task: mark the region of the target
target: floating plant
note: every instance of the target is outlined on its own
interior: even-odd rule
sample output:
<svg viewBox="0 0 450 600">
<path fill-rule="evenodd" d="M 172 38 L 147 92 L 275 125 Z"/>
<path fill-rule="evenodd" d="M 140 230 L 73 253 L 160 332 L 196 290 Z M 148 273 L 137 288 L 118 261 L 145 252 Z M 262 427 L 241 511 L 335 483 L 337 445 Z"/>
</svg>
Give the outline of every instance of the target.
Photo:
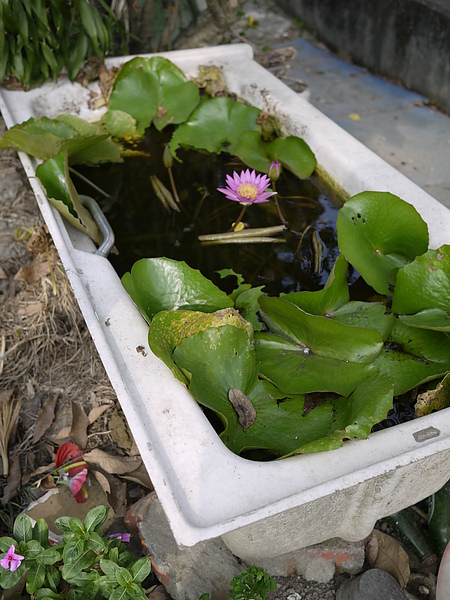
<svg viewBox="0 0 450 600">
<path fill-rule="evenodd" d="M 387 192 L 364 192 L 349 199 L 330 221 L 337 219 L 334 240 L 326 245 L 320 223 L 301 216 L 304 198 L 320 214 L 327 213 L 319 192 L 309 192 L 316 163 L 313 153 L 301 138 L 281 135 L 276 119 L 227 95 L 209 97 L 168 60 L 158 57 L 133 59 L 119 70 L 110 94 L 108 110 L 99 124 L 90 124 L 74 116 L 33 119 L 8 131 L 0 141 L 0 147 L 22 150 L 44 161 L 36 171 L 52 203 L 74 224 L 98 242 L 100 237 L 94 221 L 83 207 L 70 176 L 72 165 L 102 165 L 91 171 L 110 179 L 123 160 L 136 162 L 146 174 L 147 203 L 151 209 L 141 207 L 130 189 L 123 205 L 113 196 L 105 201 L 105 212 L 127 222 L 134 212 L 145 226 L 160 228 L 144 241 L 143 247 L 134 235 L 129 246 L 148 249 L 132 266 L 118 262 L 123 285 L 149 324 L 149 346 L 211 415 L 222 441 L 234 452 L 250 458 L 263 451 L 268 459 L 337 448 L 346 439 L 363 438 L 393 410 L 393 400 L 415 391 L 430 392 L 430 411 L 450 405 L 447 380 L 450 364 L 450 245 L 429 251 L 427 226 L 412 206 Z M 199 155 L 204 171 L 211 157 L 217 168 L 217 179 L 198 186 L 183 182 L 191 153 Z M 259 273 L 259 263 L 270 264 L 262 248 L 270 247 L 271 272 L 282 281 L 278 288 Z M 160 169 L 149 172 L 141 167 L 159 146 Z M 160 233 L 167 228 L 171 255 L 158 256 Z M 195 248 L 200 270 L 179 259 Z M 252 254 L 254 260 L 248 273 L 238 259 Z M 365 291 L 357 294 L 349 283 L 363 282 Z M 422 396 L 421 414 L 427 413 L 427 396 Z M 230 214 L 236 202 L 242 205 L 241 214 Z M 310 256 L 305 269 L 306 238 Z M 225 264 L 214 262 L 219 251 Z M 89 178 L 88 170 L 77 166 Z"/>
</svg>

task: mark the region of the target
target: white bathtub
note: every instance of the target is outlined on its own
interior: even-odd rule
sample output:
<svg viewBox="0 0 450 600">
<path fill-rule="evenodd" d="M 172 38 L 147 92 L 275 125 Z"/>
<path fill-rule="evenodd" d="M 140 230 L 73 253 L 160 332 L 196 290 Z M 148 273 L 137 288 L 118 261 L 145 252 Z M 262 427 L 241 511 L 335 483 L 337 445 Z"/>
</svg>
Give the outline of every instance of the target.
<svg viewBox="0 0 450 600">
<path fill-rule="evenodd" d="M 291 551 L 336 536 L 352 541 L 361 539 L 369 533 L 377 519 L 415 503 L 438 490 L 450 477 L 450 409 L 373 434 L 366 440 L 347 442 L 338 450 L 269 462 L 252 462 L 234 455 L 221 442 L 197 404 L 161 361 L 148 350 L 146 323 L 128 296 L 107 259 L 93 254 L 94 246 L 84 235 L 68 225 L 48 202 L 35 176 L 35 161 L 22 153 L 21 159 L 86 321 L 139 448 L 178 543 L 187 546 L 220 536 L 235 554 L 250 562 Z M 223 65 L 229 89 L 254 105 L 276 114 L 287 132 L 304 138 L 315 153 L 321 170 L 351 196 L 364 190 L 389 191 L 412 203 L 428 224 L 432 249 L 450 241 L 450 211 L 357 141 L 255 62 L 249 45 L 236 45 L 163 53 L 189 75 L 195 75 L 200 64 Z M 62 80 L 28 92 L 1 90 L 0 107 L 8 128 L 33 116 L 72 112 L 91 121 L 101 114 L 88 109 L 89 90 Z M 108 60 L 109 66 L 123 62 L 129 58 Z M 146 356 L 136 350 L 139 345 L 146 348 Z"/>
</svg>

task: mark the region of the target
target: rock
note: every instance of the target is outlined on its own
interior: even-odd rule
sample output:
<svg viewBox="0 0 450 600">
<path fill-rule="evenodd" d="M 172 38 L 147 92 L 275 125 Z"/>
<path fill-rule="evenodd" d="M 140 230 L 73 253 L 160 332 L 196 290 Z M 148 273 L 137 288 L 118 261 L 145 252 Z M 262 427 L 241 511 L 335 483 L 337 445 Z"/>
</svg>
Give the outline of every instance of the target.
<svg viewBox="0 0 450 600">
<path fill-rule="evenodd" d="M 407 600 L 406 594 L 394 577 L 388 573 L 379 569 L 370 569 L 360 576 L 350 581 L 343 583 L 337 591 L 336 600 L 378 600 L 382 599 L 397 600 Z"/>
<path fill-rule="evenodd" d="M 178 546 L 174 538 L 168 521 L 163 511 L 160 501 L 153 495 L 144 519 L 138 524 L 138 528 L 152 561 L 153 571 L 174 600 L 197 600 L 201 595 L 206 593 L 216 600 L 227 600 L 232 578 L 245 569 L 238 559 L 230 552 L 220 538 L 200 543 L 192 547 Z"/>
</svg>

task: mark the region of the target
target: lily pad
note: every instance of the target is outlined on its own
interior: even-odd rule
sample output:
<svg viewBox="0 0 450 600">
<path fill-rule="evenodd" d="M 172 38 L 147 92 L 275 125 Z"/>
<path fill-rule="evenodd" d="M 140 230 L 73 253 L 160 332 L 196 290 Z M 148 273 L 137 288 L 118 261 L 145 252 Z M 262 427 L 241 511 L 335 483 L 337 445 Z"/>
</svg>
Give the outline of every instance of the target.
<svg viewBox="0 0 450 600">
<path fill-rule="evenodd" d="M 393 405 L 393 380 L 388 376 L 375 373 L 361 383 L 349 398 L 340 398 L 333 401 L 336 417 L 332 429 L 327 437 L 310 443 L 299 449 L 296 453 L 316 452 L 330 450 L 340 447 L 345 439 L 366 439 L 374 425 L 384 419 Z"/>
<path fill-rule="evenodd" d="M 38 119 L 30 119 L 24 123 L 15 125 L 4 134 L 0 140 L 0 148 L 23 151 L 32 156 L 45 160 L 53 158 L 59 154 L 67 152 L 71 163 L 85 163 L 96 164 L 109 161 L 116 162 L 121 162 L 120 146 L 112 141 L 108 133 L 104 131 L 98 126 L 73 115 L 60 115 L 52 119 L 42 117 Z"/>
<path fill-rule="evenodd" d="M 287 295 L 283 295 L 283 298 L 294 304 L 306 312 L 311 314 L 324 316 L 334 311 L 349 302 L 350 297 L 349 293 L 347 280 L 348 268 L 348 262 L 343 255 L 339 255 L 322 290 L 312 292 L 308 291 L 294 292 Z"/>
<path fill-rule="evenodd" d="M 176 151 L 181 146 L 218 154 L 223 151 L 234 154 L 239 139 L 242 134 L 251 130 L 259 130 L 256 120 L 260 112 L 257 108 L 245 105 L 227 97 L 219 97 L 204 100 L 193 112 L 185 123 L 179 125 L 173 135 L 169 145 L 172 155 L 176 158 Z"/>
<path fill-rule="evenodd" d="M 121 280 L 123 285 L 149 324 L 154 315 L 163 310 L 198 310 L 204 312 L 212 312 L 233 306 L 233 301 L 223 292 L 197 270 L 190 267 L 185 263 L 165 258 L 152 258 L 138 260 L 133 266 L 130 273 L 126 273 Z"/>
<path fill-rule="evenodd" d="M 329 430 L 333 419 L 333 411 L 330 403 L 325 403 L 303 416 L 304 404 L 304 396 L 287 397 L 267 381 L 257 379 L 254 349 L 245 331 L 230 326 L 201 332 L 184 340 L 175 350 L 174 355 L 176 362 L 182 369 L 191 373 L 190 392 L 199 403 L 217 413 L 225 428 L 219 436 L 229 449 L 238 454 L 251 449 L 264 449 L 278 456 L 292 452 L 300 445 L 325 436 Z M 239 412 L 230 400 L 230 390 L 239 390 L 256 413 L 256 417 L 250 426 L 246 427 L 239 421 Z"/>
<path fill-rule="evenodd" d="M 39 165 L 36 170 L 36 174 L 43 186 L 49 200 L 57 209 L 73 226 L 87 234 L 95 242 L 99 244 L 103 241 L 103 237 L 90 213 L 82 204 L 75 187 L 70 177 L 68 163 L 68 156 L 67 153 L 65 155 L 61 154 Z"/>
<path fill-rule="evenodd" d="M 384 341 L 386 341 L 391 333 L 394 326 L 395 317 L 392 313 L 388 312 L 385 305 L 381 302 L 373 302 L 351 301 L 331 312 L 327 316 L 343 324 L 356 326 L 366 329 L 373 329 L 379 331 Z"/>
<path fill-rule="evenodd" d="M 286 168 L 296 175 L 301 179 L 305 179 L 311 176 L 315 169 L 316 165 L 316 159 L 314 154 L 304 140 L 295 136 L 289 136 L 284 138 L 280 137 L 266 144 L 266 151 L 271 160 L 280 162 Z"/>
<path fill-rule="evenodd" d="M 415 259 L 415 257 L 427 251 L 428 245 L 428 233 L 427 226 L 413 206 L 388 192 L 363 192 L 349 199 L 339 211 L 337 221 L 338 244 L 341 252 L 357 270 L 368 284 L 381 294 L 390 295 L 395 284 L 398 270 Z"/>
<path fill-rule="evenodd" d="M 184 122 L 188 117 L 199 101 L 199 89 L 193 82 L 188 80 L 182 71 L 171 62 L 163 57 L 153 57 L 149 58 L 137 57 L 124 64 L 116 77 L 109 100 L 109 106 L 111 110 L 119 110 L 129 113 L 136 121 L 138 131 L 141 135 L 152 122 L 158 130 L 162 130 L 167 124 L 176 124 Z"/>
<path fill-rule="evenodd" d="M 380 355 L 375 361 L 375 365 L 381 374 L 390 375 L 395 382 L 395 395 L 400 395 L 426 382 L 445 375 L 450 369 L 450 338 L 442 332 L 410 327 L 396 319 L 393 330 L 387 341 L 387 344 Z"/>
<path fill-rule="evenodd" d="M 398 275 L 396 288 L 393 297 L 392 308 L 394 312 L 409 315 L 420 313 L 413 317 L 406 318 L 405 322 L 420 327 L 424 327 L 429 323 L 433 329 L 450 330 L 450 245 L 445 245 L 436 250 L 429 250 L 401 270 Z"/>
<path fill-rule="evenodd" d="M 175 349 L 186 338 L 191 337 L 197 333 L 208 329 L 226 326 L 233 326 L 245 330 L 250 339 L 254 338 L 252 327 L 238 312 L 230 307 L 213 313 L 190 311 L 161 311 L 155 315 L 150 325 L 148 337 L 149 345 L 153 353 L 161 359 L 172 371 L 175 377 L 184 383 L 188 384 L 188 379 L 175 363 L 173 359 L 173 353 Z"/>
<path fill-rule="evenodd" d="M 261 374 L 286 393 L 302 393 L 318 391 L 331 391 L 348 396 L 364 379 L 376 370 L 370 363 L 380 354 L 382 347 L 382 338 L 378 331 L 344 325 L 322 316 L 310 315 L 282 298 L 263 297 L 259 299 L 262 318 L 274 333 L 255 333 L 258 360 Z"/>
</svg>

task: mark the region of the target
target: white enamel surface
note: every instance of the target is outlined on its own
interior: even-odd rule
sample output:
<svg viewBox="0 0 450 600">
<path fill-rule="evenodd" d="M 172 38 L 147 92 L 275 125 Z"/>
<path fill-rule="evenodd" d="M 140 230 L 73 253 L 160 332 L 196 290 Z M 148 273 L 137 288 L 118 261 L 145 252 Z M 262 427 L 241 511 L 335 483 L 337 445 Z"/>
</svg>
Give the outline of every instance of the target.
<svg viewBox="0 0 450 600">
<path fill-rule="evenodd" d="M 222 444 L 197 405 L 186 390 L 148 349 L 146 324 L 123 288 L 108 260 L 94 255 L 91 242 L 65 222 L 48 203 L 34 174 L 35 161 L 20 153 L 22 161 L 91 333 L 178 542 L 185 546 L 222 535 L 228 545 L 237 555 L 251 557 L 277 554 L 337 536 L 347 539 L 360 539 L 370 531 L 376 519 L 414 503 L 439 489 L 450 477 L 450 422 L 448 410 L 371 435 L 367 440 L 348 442 L 340 450 L 265 463 L 250 462 L 234 455 Z M 428 224 L 431 248 L 450 241 L 450 211 L 371 152 L 252 60 L 252 51 L 246 44 L 175 52 L 163 54 L 190 75 L 195 76 L 200 64 L 222 65 L 231 91 L 255 105 L 276 114 L 282 121 L 286 132 L 302 136 L 316 154 L 319 164 L 351 195 L 364 190 L 391 191 L 413 204 Z M 90 120 L 96 120 L 102 112 L 89 110 L 89 93 L 77 84 L 61 81 L 29 92 L 1 91 L 0 107 L 8 128 L 33 116 L 49 116 L 68 111 Z M 146 357 L 136 351 L 137 345 L 146 347 Z M 110 66 L 127 59 L 110 59 Z"/>
</svg>

